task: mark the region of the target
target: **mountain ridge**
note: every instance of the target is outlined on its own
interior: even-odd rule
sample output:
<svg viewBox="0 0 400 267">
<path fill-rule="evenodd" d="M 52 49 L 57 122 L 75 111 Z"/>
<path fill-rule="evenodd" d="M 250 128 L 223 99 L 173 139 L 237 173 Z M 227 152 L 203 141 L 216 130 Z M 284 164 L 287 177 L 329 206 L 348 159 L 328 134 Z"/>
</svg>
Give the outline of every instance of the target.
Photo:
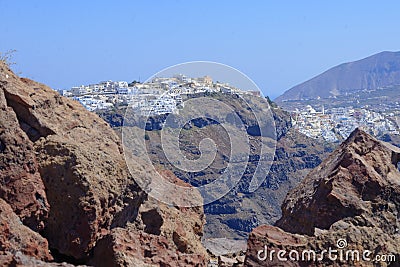
<svg viewBox="0 0 400 267">
<path fill-rule="evenodd" d="M 314 77 L 291 88 L 286 91 L 274 100 L 278 103 L 290 100 L 313 99 L 320 97 L 323 98 L 333 97 L 339 95 L 365 89 L 374 89 L 391 85 L 400 84 L 400 51 L 384 51 L 365 58 L 349 62 L 342 63 L 329 69 Z"/>
</svg>

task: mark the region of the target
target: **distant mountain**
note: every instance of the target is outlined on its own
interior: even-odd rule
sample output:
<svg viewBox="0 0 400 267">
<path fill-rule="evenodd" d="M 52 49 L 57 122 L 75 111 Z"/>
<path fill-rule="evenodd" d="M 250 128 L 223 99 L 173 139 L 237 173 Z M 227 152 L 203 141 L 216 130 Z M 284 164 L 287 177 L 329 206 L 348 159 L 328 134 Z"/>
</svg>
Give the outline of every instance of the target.
<svg viewBox="0 0 400 267">
<path fill-rule="evenodd" d="M 319 97 L 326 98 L 345 94 L 365 89 L 375 89 L 387 86 L 400 84 L 400 52 L 382 52 L 357 61 L 342 64 L 332 68 L 317 76 L 288 90 L 282 95 L 277 98 L 276 102 L 282 102 L 288 100 L 315 99 Z"/>
</svg>

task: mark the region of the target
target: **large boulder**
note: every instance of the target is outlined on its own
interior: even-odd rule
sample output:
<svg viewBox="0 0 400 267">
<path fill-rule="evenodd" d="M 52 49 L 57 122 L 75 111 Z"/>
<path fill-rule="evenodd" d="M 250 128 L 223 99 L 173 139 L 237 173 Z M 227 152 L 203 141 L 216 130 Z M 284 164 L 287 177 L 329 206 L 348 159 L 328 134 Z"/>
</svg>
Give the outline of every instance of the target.
<svg viewBox="0 0 400 267">
<path fill-rule="evenodd" d="M 121 152 L 120 141 L 118 137 L 110 127 L 96 115 L 86 111 L 78 102 L 64 98 L 48 87 L 39 83 L 26 79 L 21 79 L 3 68 L 6 77 L 1 84 L 2 90 L 7 106 L 7 113 L 11 114 L 12 121 L 8 120 L 12 127 L 19 127 L 18 133 L 24 137 L 16 140 L 15 146 L 20 147 L 19 151 L 10 152 L 17 157 L 22 157 L 26 161 L 32 161 L 32 172 L 27 167 L 27 173 L 32 173 L 33 178 L 41 178 L 46 189 L 47 201 L 42 192 L 27 193 L 23 191 L 17 194 L 21 197 L 33 195 L 40 208 L 45 208 L 48 202 L 51 208 L 46 220 L 43 234 L 48 240 L 51 248 L 64 255 L 71 256 L 77 259 L 82 259 L 86 257 L 104 231 L 110 227 L 114 216 L 123 206 L 123 198 L 127 184 L 132 182 L 129 175 Z M 23 183 L 24 173 L 11 171 L 16 176 L 15 180 Z M 29 177 L 25 178 L 32 184 L 35 180 Z M 25 150 L 32 159 L 24 157 Z M 5 147 L 11 142 L 6 142 Z M 14 202 L 6 198 L 10 203 Z M 136 187 L 137 192 L 141 191 Z"/>
<path fill-rule="evenodd" d="M 314 235 L 315 228 L 328 229 L 336 222 L 349 217 L 363 218 L 365 225 L 368 221 L 394 234 L 398 226 L 394 212 L 400 207 L 400 174 L 397 168 L 397 162 L 391 162 L 397 152 L 390 149 L 387 146 L 361 130 L 356 129 L 347 140 L 343 143 L 320 165 L 309 173 L 299 186 L 292 190 L 287 196 L 282 207 L 282 218 L 275 224 L 288 232 Z"/>
<path fill-rule="evenodd" d="M 250 266 L 274 266 L 278 263 L 276 255 L 271 261 L 268 254 L 266 259 L 263 258 L 265 250 L 283 250 L 288 253 L 293 250 L 301 252 L 309 250 L 316 252 L 318 257 L 323 250 L 331 248 L 337 250 L 337 255 L 349 253 L 356 250 L 359 254 L 359 259 L 352 255 L 346 256 L 339 260 L 333 260 L 326 256 L 321 260 L 296 260 L 285 262 L 286 266 L 347 266 L 351 265 L 362 266 L 397 266 L 400 258 L 400 173 L 397 168 L 400 150 L 379 141 L 357 128 L 346 141 L 342 144 L 319 166 L 308 174 L 302 182 L 288 194 L 282 206 L 282 218 L 276 222 L 276 226 L 261 226 L 253 230 L 249 237 L 246 264 Z M 383 256 L 387 261 L 373 261 Z M 368 254 L 366 258 L 362 258 L 364 251 Z M 257 255 L 258 251 L 262 254 L 261 259 Z"/>
<path fill-rule="evenodd" d="M 94 251 L 94 260 L 92 263 L 96 266 L 169 266 L 206 266 L 208 259 L 208 255 L 201 242 L 205 220 L 204 212 L 202 207 L 173 207 L 149 197 L 148 197 L 140 207 L 137 219 L 123 228 L 119 227 L 113 229 L 109 235 L 99 241 Z M 182 186 L 191 186 L 179 180 L 171 171 L 159 171 L 163 176 L 171 182 L 175 182 Z M 201 197 L 198 192 L 197 197 Z"/>
</svg>

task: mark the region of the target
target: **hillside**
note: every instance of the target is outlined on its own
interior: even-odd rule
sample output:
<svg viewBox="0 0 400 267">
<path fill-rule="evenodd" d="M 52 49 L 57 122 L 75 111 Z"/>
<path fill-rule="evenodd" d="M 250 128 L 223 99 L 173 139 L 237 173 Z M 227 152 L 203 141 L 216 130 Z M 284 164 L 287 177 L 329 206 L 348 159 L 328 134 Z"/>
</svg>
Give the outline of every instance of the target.
<svg viewBox="0 0 400 267">
<path fill-rule="evenodd" d="M 258 163 L 257 151 L 249 158 L 248 167 L 241 180 L 233 190 L 223 197 L 212 203 L 205 205 L 204 209 L 207 223 L 204 230 L 204 238 L 239 238 L 244 240 L 252 229 L 260 224 L 271 223 L 275 222 L 281 215 L 280 207 L 284 198 L 289 190 L 298 184 L 310 170 L 318 166 L 333 148 L 334 146 L 319 140 L 315 140 L 304 135 L 292 128 L 289 114 L 276 106 L 272 111 L 277 133 L 276 149 L 271 168 L 262 185 L 258 190 L 252 193 L 248 192 L 249 182 Z M 185 172 L 173 166 L 165 156 L 160 145 L 161 125 L 164 118 L 165 117 L 151 118 L 152 123 L 147 132 L 149 154 L 154 165 L 170 170 L 182 180 L 196 186 L 211 182 L 229 161 L 230 154 L 229 145 L 226 138 L 219 129 L 220 126 L 201 119 L 194 121 L 192 127 L 185 129 L 181 131 L 181 148 L 186 154 L 189 159 L 198 156 L 198 144 L 205 136 L 210 137 L 215 141 L 220 149 L 214 162 L 209 168 L 196 172 Z M 105 112 L 99 112 L 101 117 L 118 130 L 122 124 L 122 118 L 123 110 Z M 241 117 L 246 122 L 247 128 L 252 122 L 251 117 L 245 113 L 246 107 L 237 102 L 233 96 L 226 96 L 220 95 L 219 97 L 225 97 L 227 102 L 235 106 L 236 111 L 243 113 Z M 258 136 L 251 136 L 250 142 L 253 148 L 268 139 Z"/>
<path fill-rule="evenodd" d="M 342 64 L 332 68 L 317 76 L 286 91 L 275 100 L 278 104 L 290 100 L 302 100 L 319 98 L 326 98 L 343 95 L 347 93 L 353 93 L 365 89 L 377 89 L 383 87 L 400 84 L 400 52 L 382 52 L 357 61 Z"/>
</svg>

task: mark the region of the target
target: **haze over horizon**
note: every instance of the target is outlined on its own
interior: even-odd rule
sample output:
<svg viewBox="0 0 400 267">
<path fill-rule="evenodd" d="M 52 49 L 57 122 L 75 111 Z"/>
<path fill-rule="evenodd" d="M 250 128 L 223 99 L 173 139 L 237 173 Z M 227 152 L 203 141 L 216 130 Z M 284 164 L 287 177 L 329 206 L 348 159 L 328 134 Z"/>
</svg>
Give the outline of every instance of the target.
<svg viewBox="0 0 400 267">
<path fill-rule="evenodd" d="M 13 68 L 22 75 L 47 84 L 56 89 L 64 89 L 76 85 L 92 83 L 104 80 L 145 80 L 157 72 L 172 65 L 195 60 L 213 61 L 229 65 L 248 75 L 262 90 L 264 94 L 275 98 L 288 89 L 313 77 L 341 63 L 358 60 L 382 51 L 399 51 L 400 37 L 396 26 L 398 22 L 397 15 L 400 5 L 399 1 L 388 1 L 382 3 L 359 1 L 311 2 L 307 3 L 283 1 L 274 3 L 260 1 L 249 3 L 243 2 L 233 5 L 228 1 L 205 1 L 199 2 L 169 1 L 121 1 L 112 4 L 99 1 L 95 5 L 89 2 L 68 1 L 63 3 L 51 1 L 28 1 L 24 2 L 0 0 L 0 13 L 3 21 L 0 25 L 0 30 L 3 34 L 0 44 L 0 52 L 17 49 L 14 60 L 18 64 Z"/>
</svg>

